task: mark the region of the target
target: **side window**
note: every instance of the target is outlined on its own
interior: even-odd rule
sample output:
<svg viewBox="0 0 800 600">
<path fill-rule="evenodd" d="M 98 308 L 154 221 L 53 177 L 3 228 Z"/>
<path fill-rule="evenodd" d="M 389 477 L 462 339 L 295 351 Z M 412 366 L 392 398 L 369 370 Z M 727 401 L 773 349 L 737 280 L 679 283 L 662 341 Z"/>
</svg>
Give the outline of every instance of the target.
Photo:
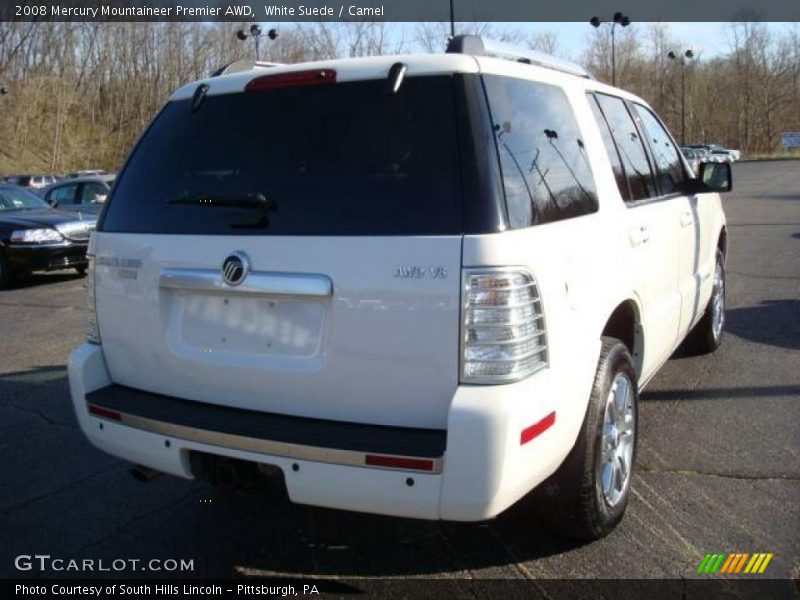
<svg viewBox="0 0 800 600">
<path fill-rule="evenodd" d="M 604 94 L 599 94 L 595 96 L 605 117 L 622 161 L 630 189 L 630 199 L 635 201 L 640 199 L 658 196 L 655 182 L 645 150 L 634 122 L 622 99 Z"/>
<path fill-rule="evenodd" d="M 50 192 L 47 198 L 48 202 L 56 201 L 60 205 L 70 205 L 75 203 L 75 197 L 77 185 L 65 185 L 54 189 Z"/>
<path fill-rule="evenodd" d="M 108 192 L 106 188 L 103 184 L 94 182 L 88 182 L 83 184 L 80 195 L 79 204 L 87 204 L 104 203 Z"/>
<path fill-rule="evenodd" d="M 579 216 L 598 211 L 596 188 L 583 141 L 571 106 L 562 90 L 554 86 L 506 77 L 488 75 L 484 77 L 496 137 L 511 228 L 520 228 Z"/>
<path fill-rule="evenodd" d="M 677 148 L 662 124 L 648 108 L 637 104 L 636 110 L 644 127 L 657 169 L 659 186 L 661 194 L 668 194 L 679 192 L 686 177 L 681 159 Z"/>
<path fill-rule="evenodd" d="M 598 104 L 594 94 L 588 94 L 588 101 L 600 131 L 608 157 L 610 161 L 615 179 L 622 199 L 627 202 L 631 199 L 631 193 L 625 171 L 623 167 L 619 151 L 613 139 L 607 122 Z"/>
</svg>

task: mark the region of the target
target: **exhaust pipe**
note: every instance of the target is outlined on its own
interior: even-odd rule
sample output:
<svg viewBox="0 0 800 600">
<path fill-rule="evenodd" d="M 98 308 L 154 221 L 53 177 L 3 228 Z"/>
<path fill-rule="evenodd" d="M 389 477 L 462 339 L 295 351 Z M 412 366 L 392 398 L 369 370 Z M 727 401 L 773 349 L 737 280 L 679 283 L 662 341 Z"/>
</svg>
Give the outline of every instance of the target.
<svg viewBox="0 0 800 600">
<path fill-rule="evenodd" d="M 140 465 L 134 465 L 130 470 L 131 475 L 139 482 L 146 483 L 156 478 L 163 473 L 151 468 Z"/>
</svg>

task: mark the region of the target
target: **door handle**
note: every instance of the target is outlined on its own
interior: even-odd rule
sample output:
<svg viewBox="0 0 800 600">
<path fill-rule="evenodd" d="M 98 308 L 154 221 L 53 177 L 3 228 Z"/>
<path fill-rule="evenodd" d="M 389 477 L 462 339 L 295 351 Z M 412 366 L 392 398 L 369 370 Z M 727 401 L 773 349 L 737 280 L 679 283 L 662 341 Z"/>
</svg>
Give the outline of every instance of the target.
<svg viewBox="0 0 800 600">
<path fill-rule="evenodd" d="M 630 244 L 634 247 L 647 243 L 649 240 L 649 231 L 646 225 L 640 225 L 642 226 L 635 227 L 630 230 Z"/>
<path fill-rule="evenodd" d="M 680 223 L 682 227 L 686 227 L 691 225 L 695 222 L 691 211 L 682 211 L 680 219 Z"/>
</svg>

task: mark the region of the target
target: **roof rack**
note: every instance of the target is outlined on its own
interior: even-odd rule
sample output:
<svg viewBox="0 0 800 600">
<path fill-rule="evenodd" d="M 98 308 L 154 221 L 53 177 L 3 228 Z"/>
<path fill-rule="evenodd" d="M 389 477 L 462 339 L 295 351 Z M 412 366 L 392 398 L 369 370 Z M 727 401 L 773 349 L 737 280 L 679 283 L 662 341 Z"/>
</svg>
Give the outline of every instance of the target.
<svg viewBox="0 0 800 600">
<path fill-rule="evenodd" d="M 213 77 L 252 70 L 256 68 L 268 68 L 282 65 L 284 63 L 279 63 L 259 61 L 255 61 L 251 59 L 243 59 L 223 66 L 213 73 L 212 73 L 211 77 Z"/>
<path fill-rule="evenodd" d="M 446 49 L 446 53 L 456 53 L 496 57 L 547 68 L 589 79 L 596 79 L 590 72 L 578 64 L 549 55 L 545 53 L 529 49 L 519 48 L 509 44 L 492 40 L 484 40 L 478 35 L 459 35 L 451 38 Z"/>
</svg>

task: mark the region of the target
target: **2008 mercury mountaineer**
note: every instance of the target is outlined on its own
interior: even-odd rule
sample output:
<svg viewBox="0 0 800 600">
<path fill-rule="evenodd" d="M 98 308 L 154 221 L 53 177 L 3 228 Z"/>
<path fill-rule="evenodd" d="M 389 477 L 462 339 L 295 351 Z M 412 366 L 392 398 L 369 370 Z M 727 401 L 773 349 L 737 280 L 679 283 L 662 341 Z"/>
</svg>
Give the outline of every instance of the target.
<svg viewBox="0 0 800 600">
<path fill-rule="evenodd" d="M 566 535 L 592 540 L 606 534 L 620 521 L 627 502 L 636 451 L 639 392 L 686 337 L 696 351 L 712 351 L 720 344 L 724 315 L 725 220 L 718 193 L 731 188 L 730 164 L 708 163 L 693 174 L 665 126 L 642 99 L 594 80 L 578 66 L 531 52 L 522 54 L 471 36 L 458 36 L 445 54 L 390 56 L 238 68 L 179 89 L 143 134 L 116 182 L 91 242 L 88 342 L 73 351 L 69 364 L 71 392 L 81 429 L 97 448 L 154 470 L 184 477 L 203 477 L 217 461 L 233 461 L 281 471 L 292 502 L 417 518 L 471 521 L 491 518 L 529 494 L 554 527 Z"/>
</svg>

